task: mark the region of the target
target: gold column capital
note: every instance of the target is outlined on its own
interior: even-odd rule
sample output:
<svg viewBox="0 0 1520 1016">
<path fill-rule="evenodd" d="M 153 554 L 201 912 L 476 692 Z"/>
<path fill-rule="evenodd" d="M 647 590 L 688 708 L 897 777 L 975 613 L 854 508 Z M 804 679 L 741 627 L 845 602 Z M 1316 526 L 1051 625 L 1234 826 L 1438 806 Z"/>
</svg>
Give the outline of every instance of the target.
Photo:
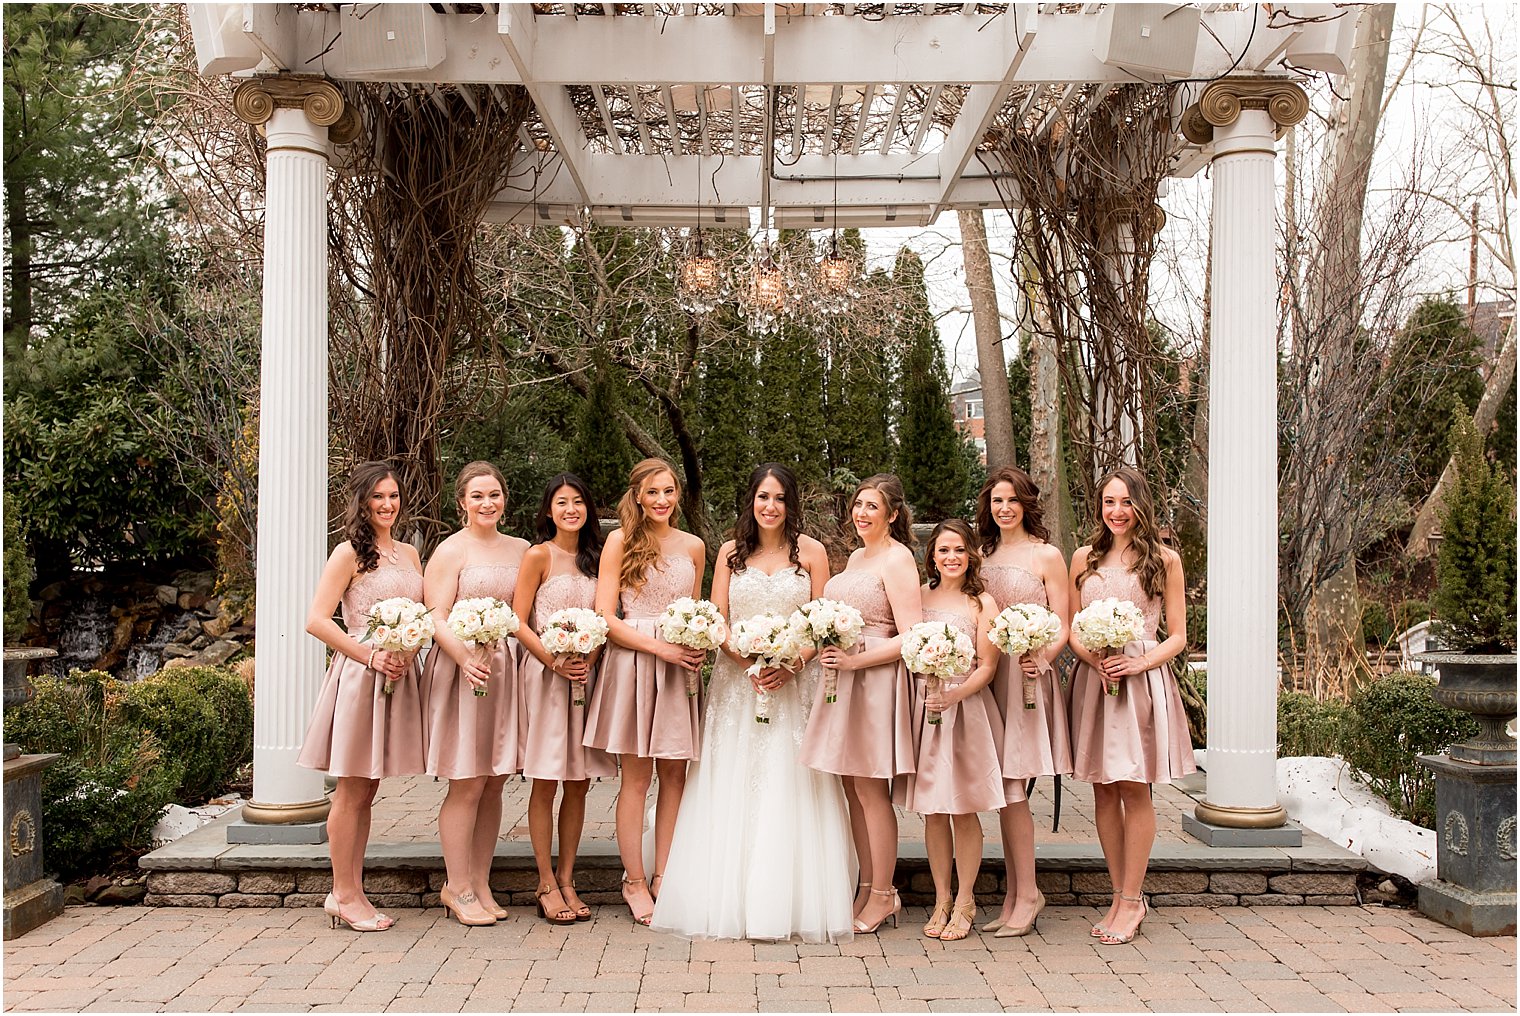
<svg viewBox="0 0 1520 1016">
<path fill-rule="evenodd" d="M 276 108 L 300 108 L 315 125 L 331 128 L 328 136 L 334 143 L 342 144 L 352 140 L 357 135 L 358 119 L 346 104 L 340 91 L 331 81 L 316 75 L 270 75 L 252 78 L 240 84 L 233 94 L 233 108 L 240 119 L 252 125 L 261 125 L 268 121 Z"/>
<path fill-rule="evenodd" d="M 1212 141 L 1215 128 L 1228 126 L 1236 122 L 1242 110 L 1253 109 L 1266 111 L 1278 128 L 1289 127 L 1301 121 L 1308 113 L 1308 99 L 1302 87 L 1295 82 L 1284 79 L 1236 77 L 1219 80 L 1209 85 L 1196 103 L 1188 107 L 1181 117 L 1181 131 L 1188 140 L 1196 144 L 1205 144 Z"/>
</svg>

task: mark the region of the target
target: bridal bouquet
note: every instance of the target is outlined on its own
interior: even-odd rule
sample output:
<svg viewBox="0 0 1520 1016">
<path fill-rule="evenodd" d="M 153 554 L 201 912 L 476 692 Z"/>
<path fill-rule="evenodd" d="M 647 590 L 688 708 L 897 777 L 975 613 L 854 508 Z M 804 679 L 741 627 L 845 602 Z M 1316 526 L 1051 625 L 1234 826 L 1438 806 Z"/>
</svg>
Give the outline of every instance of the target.
<svg viewBox="0 0 1520 1016">
<path fill-rule="evenodd" d="M 1072 620 L 1072 634 L 1082 646 L 1102 659 L 1112 650 L 1121 649 L 1128 643 L 1140 639 L 1144 629 L 1144 617 L 1139 608 L 1132 602 L 1115 598 L 1106 598 L 1095 601 L 1077 613 Z M 1119 695 L 1119 681 L 1110 681 L 1105 675 L 1103 681 L 1107 694 Z"/>
<path fill-rule="evenodd" d="M 551 614 L 539 632 L 545 650 L 554 656 L 568 655 L 585 657 L 605 643 L 608 632 L 608 624 L 602 616 L 591 608 L 563 608 Z M 574 681 L 572 705 L 585 705 L 585 681 Z"/>
<path fill-rule="evenodd" d="M 718 648 L 728 639 L 728 626 L 712 601 L 683 597 L 671 603 L 658 620 L 657 625 L 663 638 L 668 642 L 705 652 Z M 687 671 L 687 693 L 691 698 L 699 692 L 701 676 L 698 671 Z"/>
<path fill-rule="evenodd" d="M 903 634 L 901 655 L 909 671 L 927 676 L 926 694 L 938 693 L 940 683 L 962 674 L 970 669 L 975 659 L 975 648 L 971 638 L 955 626 L 944 622 L 919 622 Z M 942 722 L 942 713 L 928 710 L 925 722 L 936 725 Z"/>
<path fill-rule="evenodd" d="M 1042 605 L 1031 603 L 1012 604 L 998 614 L 991 624 L 990 640 L 1003 652 L 1016 660 L 1051 645 L 1060 633 L 1061 621 L 1054 613 Z M 1026 675 L 1022 681 L 1024 709 L 1036 709 L 1036 681 Z"/>
<path fill-rule="evenodd" d="M 372 641 L 377 648 L 389 652 L 414 653 L 431 641 L 434 633 L 434 621 L 427 607 L 407 597 L 395 597 L 377 601 L 371 608 L 366 631 L 359 641 Z M 388 678 L 382 685 L 382 693 L 391 694 L 396 681 Z"/>
<path fill-rule="evenodd" d="M 787 618 L 773 612 L 769 612 L 734 623 L 729 645 L 734 652 L 756 661 L 744 672 L 752 679 L 757 678 L 762 670 L 769 667 L 783 667 L 794 669 L 800 662 L 806 644 Z M 769 724 L 770 694 L 762 689 L 757 689 L 755 719 L 757 723 Z"/>
<path fill-rule="evenodd" d="M 801 642 L 810 643 L 816 648 L 831 646 L 846 650 L 854 646 L 860 639 L 864 626 L 863 617 L 857 609 L 843 602 L 826 598 L 817 598 L 801 605 L 791 616 L 789 622 Z M 824 671 L 824 702 L 831 703 L 837 700 L 837 670 L 826 667 Z"/>
<path fill-rule="evenodd" d="M 459 599 L 452 608 L 446 622 L 450 633 L 461 641 L 472 645 L 477 653 L 486 653 L 490 645 L 503 639 L 519 630 L 520 620 L 510 607 L 501 600 L 490 597 Z M 473 688 L 476 697 L 485 697 L 489 690 L 484 686 Z"/>
</svg>

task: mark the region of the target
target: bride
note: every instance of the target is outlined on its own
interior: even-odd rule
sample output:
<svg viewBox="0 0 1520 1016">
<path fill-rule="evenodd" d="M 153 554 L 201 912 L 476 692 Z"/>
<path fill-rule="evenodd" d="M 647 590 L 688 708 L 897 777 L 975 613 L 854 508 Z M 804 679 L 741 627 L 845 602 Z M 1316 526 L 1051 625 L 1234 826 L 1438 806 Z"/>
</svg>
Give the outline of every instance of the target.
<svg viewBox="0 0 1520 1016">
<path fill-rule="evenodd" d="M 692 764 L 664 876 L 658 884 L 652 927 L 690 937 L 784 940 L 798 935 L 805 943 L 849 939 L 853 920 L 850 829 L 840 779 L 802 766 L 797 758 L 817 682 L 817 667 L 805 667 L 797 674 L 774 668 L 762 670 L 753 683 L 744 671 L 753 662 L 724 648 L 713 670 L 704 723 L 702 761 Z M 731 622 L 770 612 L 786 615 L 821 593 L 829 574 L 826 552 L 819 542 L 801 534 L 801 513 L 794 474 L 784 466 L 766 463 L 753 472 L 732 540 L 719 550 L 710 597 Z M 756 721 L 757 689 L 769 692 L 768 724 Z"/>
</svg>

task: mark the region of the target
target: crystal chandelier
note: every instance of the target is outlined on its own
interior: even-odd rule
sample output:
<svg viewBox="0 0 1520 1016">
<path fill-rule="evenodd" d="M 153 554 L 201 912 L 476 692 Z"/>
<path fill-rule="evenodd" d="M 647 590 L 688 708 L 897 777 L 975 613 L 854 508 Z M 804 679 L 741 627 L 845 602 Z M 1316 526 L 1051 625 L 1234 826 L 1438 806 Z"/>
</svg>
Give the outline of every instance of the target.
<svg viewBox="0 0 1520 1016">
<path fill-rule="evenodd" d="M 680 263 L 677 285 L 677 302 L 685 310 L 694 314 L 710 314 L 725 298 L 724 274 L 716 258 L 705 252 L 700 226 L 698 227 L 686 257 Z"/>
<path fill-rule="evenodd" d="M 788 281 L 782 265 L 773 257 L 767 236 L 750 265 L 747 282 L 740 298 L 750 330 L 762 335 L 769 335 L 779 329 L 781 318 L 788 308 Z"/>
</svg>

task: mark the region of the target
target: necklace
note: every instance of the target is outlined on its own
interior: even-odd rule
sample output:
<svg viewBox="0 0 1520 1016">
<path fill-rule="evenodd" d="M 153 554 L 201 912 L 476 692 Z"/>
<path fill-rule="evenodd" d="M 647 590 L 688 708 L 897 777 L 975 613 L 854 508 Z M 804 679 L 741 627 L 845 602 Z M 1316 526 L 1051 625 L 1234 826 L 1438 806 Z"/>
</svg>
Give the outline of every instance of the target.
<svg viewBox="0 0 1520 1016">
<path fill-rule="evenodd" d="M 395 540 L 393 538 L 389 551 L 382 550 L 379 546 L 377 540 L 376 549 L 379 554 L 393 564 L 398 563 L 398 553 Z"/>
</svg>

